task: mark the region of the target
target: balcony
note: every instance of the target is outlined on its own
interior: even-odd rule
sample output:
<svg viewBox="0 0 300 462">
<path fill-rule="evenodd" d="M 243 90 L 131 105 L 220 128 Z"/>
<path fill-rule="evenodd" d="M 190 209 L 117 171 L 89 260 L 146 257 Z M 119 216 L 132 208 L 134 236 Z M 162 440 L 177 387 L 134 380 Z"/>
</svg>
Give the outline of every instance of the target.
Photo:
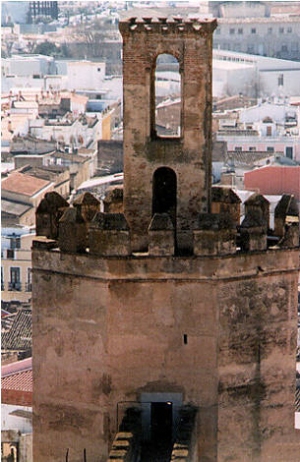
<svg viewBox="0 0 300 462">
<path fill-rule="evenodd" d="M 8 285 L 8 291 L 21 291 L 21 282 L 9 282 Z"/>
</svg>

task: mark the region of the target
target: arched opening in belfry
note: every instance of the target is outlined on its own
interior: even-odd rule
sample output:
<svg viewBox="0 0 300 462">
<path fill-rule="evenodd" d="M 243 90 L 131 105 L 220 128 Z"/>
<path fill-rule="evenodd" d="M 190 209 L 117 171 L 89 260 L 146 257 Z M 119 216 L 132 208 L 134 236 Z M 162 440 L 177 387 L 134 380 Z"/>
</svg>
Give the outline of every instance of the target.
<svg viewBox="0 0 300 462">
<path fill-rule="evenodd" d="M 179 70 L 179 62 L 173 55 L 164 53 L 159 55 L 156 60 L 154 79 L 154 124 L 154 128 L 156 136 L 161 137 L 181 137 L 181 76 Z"/>
<path fill-rule="evenodd" d="M 176 208 L 177 186 L 177 182 L 176 173 L 171 169 L 167 167 L 160 167 L 154 172 L 153 181 L 153 190 L 152 213 L 153 216 L 156 213 L 168 213 L 174 226 L 176 229 Z"/>
</svg>

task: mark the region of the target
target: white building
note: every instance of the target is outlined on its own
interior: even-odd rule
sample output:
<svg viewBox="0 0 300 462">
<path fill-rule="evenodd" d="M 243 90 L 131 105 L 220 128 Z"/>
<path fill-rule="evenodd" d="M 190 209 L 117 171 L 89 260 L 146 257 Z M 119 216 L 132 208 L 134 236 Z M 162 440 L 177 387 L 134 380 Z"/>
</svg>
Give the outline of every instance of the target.
<svg viewBox="0 0 300 462">
<path fill-rule="evenodd" d="M 56 61 L 56 74 L 58 75 L 67 76 L 65 89 L 70 90 L 75 90 L 79 89 L 84 90 L 91 90 L 100 89 L 102 88 L 105 77 L 106 68 L 105 63 L 101 62 L 82 61 L 61 60 L 63 61 Z"/>
<path fill-rule="evenodd" d="M 217 132 L 217 141 L 227 142 L 227 151 L 251 151 L 275 153 L 279 153 L 300 163 L 300 134 L 299 124 L 300 120 L 299 107 L 289 105 L 284 103 L 276 104 L 265 102 L 265 103 L 238 111 L 235 119 L 229 119 L 230 125 L 226 122 L 229 114 L 224 113 L 224 119 L 219 119 L 219 129 Z"/>
<path fill-rule="evenodd" d="M 292 61 L 242 53 L 229 51 L 219 49 L 213 51 L 213 95 L 221 97 L 227 95 L 229 96 L 241 93 L 248 96 L 257 97 L 275 96 L 282 97 L 299 96 L 300 92 L 300 62 Z"/>
<path fill-rule="evenodd" d="M 104 62 L 79 61 L 67 60 L 56 60 L 52 57 L 41 55 L 14 55 L 10 58 L 1 60 L 2 89 L 2 93 L 10 91 L 13 87 L 30 88 L 34 87 L 43 90 L 54 90 L 58 91 L 65 90 L 90 90 L 101 89 L 105 78 L 106 66 Z"/>
<path fill-rule="evenodd" d="M 101 122 L 96 115 L 92 117 L 87 117 L 84 115 L 76 117 L 67 117 L 59 120 L 57 119 L 37 119 L 29 121 L 29 134 L 39 139 L 46 140 L 55 140 L 59 143 L 63 143 L 72 147 L 77 148 L 81 146 L 88 147 L 94 143 L 99 139 L 101 139 Z"/>
</svg>

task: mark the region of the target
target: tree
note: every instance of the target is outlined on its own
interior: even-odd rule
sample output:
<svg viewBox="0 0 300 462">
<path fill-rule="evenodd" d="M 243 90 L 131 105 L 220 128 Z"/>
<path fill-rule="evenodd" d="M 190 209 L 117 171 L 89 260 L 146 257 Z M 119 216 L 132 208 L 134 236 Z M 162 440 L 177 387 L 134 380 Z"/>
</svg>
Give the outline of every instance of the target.
<svg viewBox="0 0 300 462">
<path fill-rule="evenodd" d="M 61 46 L 54 45 L 56 44 L 52 42 L 45 41 L 35 46 L 33 53 L 56 57 L 70 57 L 70 53 L 65 43 Z"/>
</svg>

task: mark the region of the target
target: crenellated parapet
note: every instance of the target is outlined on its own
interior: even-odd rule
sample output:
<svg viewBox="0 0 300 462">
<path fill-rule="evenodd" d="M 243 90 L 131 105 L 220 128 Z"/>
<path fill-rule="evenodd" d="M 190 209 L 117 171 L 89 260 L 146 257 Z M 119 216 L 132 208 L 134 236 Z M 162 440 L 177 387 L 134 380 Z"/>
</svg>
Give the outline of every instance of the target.
<svg viewBox="0 0 300 462">
<path fill-rule="evenodd" d="M 245 202 L 245 217 L 242 222 L 240 228 L 240 245 L 242 251 L 261 250 L 265 250 L 267 247 L 267 236 L 269 224 L 269 202 L 262 195 L 255 193 Z"/>
<path fill-rule="evenodd" d="M 143 33 L 164 35 L 173 34 L 194 34 L 195 36 L 206 37 L 210 34 L 212 34 L 217 25 L 216 19 L 210 19 L 206 18 L 202 19 L 196 18 L 185 18 L 177 16 L 171 17 L 161 17 L 157 18 L 153 17 L 144 17 L 138 20 L 136 17 L 132 17 L 125 21 L 120 22 L 120 30 L 123 36 L 134 33 Z"/>
<path fill-rule="evenodd" d="M 240 224 L 240 199 L 231 189 L 218 187 L 213 189 L 212 200 L 212 213 L 198 213 L 198 221 L 194 227 L 188 230 L 187 239 L 191 239 L 189 245 L 193 250 L 190 256 L 215 256 L 230 255 L 241 252 L 264 251 L 270 248 L 294 248 L 299 246 L 299 215 L 296 201 L 292 195 L 283 195 L 275 210 L 275 230 L 269 229 L 269 203 L 264 196 L 254 193 L 245 203 L 245 215 Z M 121 212 L 111 213 L 99 211 L 100 205 L 98 200 L 89 193 L 85 193 L 76 200 L 71 206 L 62 198 L 56 194 L 49 193 L 45 196 L 37 210 L 37 235 L 44 237 L 34 242 L 34 247 L 49 248 L 58 247 L 62 253 L 87 253 L 101 257 L 108 257 L 112 256 L 127 257 L 132 255 L 132 232 L 126 218 L 125 214 Z M 148 249 L 144 253 L 150 256 L 173 256 L 180 255 L 176 246 L 176 230 L 170 216 L 166 213 L 155 213 L 148 226 Z M 44 238 L 48 239 L 47 246 Z"/>
</svg>

